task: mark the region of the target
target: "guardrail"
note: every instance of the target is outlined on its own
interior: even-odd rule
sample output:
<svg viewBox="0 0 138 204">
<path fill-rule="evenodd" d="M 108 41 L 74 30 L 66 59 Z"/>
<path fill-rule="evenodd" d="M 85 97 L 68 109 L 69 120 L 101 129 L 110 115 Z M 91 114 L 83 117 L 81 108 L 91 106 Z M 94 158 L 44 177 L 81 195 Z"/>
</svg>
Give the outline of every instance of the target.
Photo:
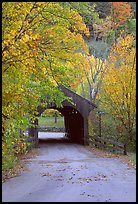
<svg viewBox="0 0 138 204">
<path fill-rule="evenodd" d="M 122 144 L 116 141 L 110 140 L 112 139 L 106 139 L 98 136 L 96 137 L 89 137 L 89 143 L 96 147 L 112 152 L 116 153 L 120 153 L 126 155 L 127 155 L 126 146 L 125 144 Z"/>
</svg>

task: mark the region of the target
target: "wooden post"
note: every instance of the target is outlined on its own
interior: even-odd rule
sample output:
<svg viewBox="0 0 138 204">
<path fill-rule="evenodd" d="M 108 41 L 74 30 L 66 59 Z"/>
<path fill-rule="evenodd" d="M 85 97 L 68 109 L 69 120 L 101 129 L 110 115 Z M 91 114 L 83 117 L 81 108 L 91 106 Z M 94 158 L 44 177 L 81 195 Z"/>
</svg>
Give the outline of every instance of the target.
<svg viewBox="0 0 138 204">
<path fill-rule="evenodd" d="M 54 122 L 57 123 L 57 113 L 55 111 L 54 118 L 55 118 Z"/>
<path fill-rule="evenodd" d="M 83 127 L 82 131 L 82 135 L 80 136 L 84 137 L 80 139 L 85 140 L 83 142 L 85 146 L 89 145 L 88 134 L 88 116 L 87 116 L 83 118 L 83 125 L 82 129 Z"/>
<path fill-rule="evenodd" d="M 99 115 L 99 137 L 101 137 L 101 112 Z"/>
<path fill-rule="evenodd" d="M 124 144 L 124 155 L 127 155 L 127 146 L 128 145 Z"/>
<path fill-rule="evenodd" d="M 37 129 L 38 123 L 38 119 L 35 119 L 34 124 L 35 125 L 34 130 L 34 136 L 35 142 L 34 143 L 35 147 L 38 147 L 39 140 L 38 139 L 38 127 Z"/>
<path fill-rule="evenodd" d="M 35 125 L 33 126 L 35 127 L 29 127 L 28 131 L 29 135 L 30 138 L 34 138 L 32 141 L 33 145 L 31 146 L 38 147 L 38 127 L 37 129 L 38 123 L 38 119 L 36 119 L 32 122 L 31 120 L 31 124 Z"/>
</svg>

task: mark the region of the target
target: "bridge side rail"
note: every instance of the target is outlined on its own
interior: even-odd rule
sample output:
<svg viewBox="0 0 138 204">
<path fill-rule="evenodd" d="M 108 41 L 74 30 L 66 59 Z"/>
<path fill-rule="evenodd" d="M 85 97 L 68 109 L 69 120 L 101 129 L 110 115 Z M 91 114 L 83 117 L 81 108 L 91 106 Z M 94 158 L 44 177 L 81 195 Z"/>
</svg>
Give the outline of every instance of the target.
<svg viewBox="0 0 138 204">
<path fill-rule="evenodd" d="M 90 144 L 95 147 L 99 147 L 98 148 L 106 150 L 111 152 L 125 154 L 123 155 L 127 155 L 126 146 L 125 144 L 122 144 L 116 141 L 110 140 L 112 139 L 106 139 L 98 136 L 96 137 L 89 137 L 89 144 Z"/>
</svg>

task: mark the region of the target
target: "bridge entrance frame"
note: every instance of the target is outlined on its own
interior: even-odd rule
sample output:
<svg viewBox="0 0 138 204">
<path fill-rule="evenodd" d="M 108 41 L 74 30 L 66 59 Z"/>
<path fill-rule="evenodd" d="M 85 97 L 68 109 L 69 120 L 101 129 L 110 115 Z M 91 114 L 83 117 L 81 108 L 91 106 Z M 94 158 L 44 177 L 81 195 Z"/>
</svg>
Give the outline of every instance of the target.
<svg viewBox="0 0 138 204">
<path fill-rule="evenodd" d="M 45 108 L 43 107 L 38 107 L 37 112 L 38 110 L 39 115 L 37 116 L 39 116 L 47 109 L 51 108 L 56 109 L 64 116 L 65 130 L 66 135 L 74 142 L 86 145 L 88 145 L 88 117 L 90 112 L 93 111 L 94 108 L 97 108 L 97 106 L 81 96 L 77 94 L 71 90 L 61 85 L 59 85 L 59 88 L 62 90 L 65 95 L 72 98 L 73 103 L 68 102 L 67 100 L 63 101 L 62 106 L 61 108 L 56 107 L 56 105 L 55 103 L 51 103 L 47 106 Z M 33 124 L 34 124 L 34 127 L 30 127 L 29 130 L 29 136 L 34 138 L 35 144 L 35 146 L 38 146 L 38 127 L 37 129 L 38 123 L 38 119 L 36 119 Z"/>
</svg>

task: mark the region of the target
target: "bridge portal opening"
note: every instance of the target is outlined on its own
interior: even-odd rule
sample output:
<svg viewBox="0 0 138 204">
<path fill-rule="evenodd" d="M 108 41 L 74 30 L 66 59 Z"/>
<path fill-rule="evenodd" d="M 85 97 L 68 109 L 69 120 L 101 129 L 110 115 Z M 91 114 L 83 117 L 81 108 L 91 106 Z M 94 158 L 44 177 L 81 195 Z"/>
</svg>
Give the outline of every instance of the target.
<svg viewBox="0 0 138 204">
<path fill-rule="evenodd" d="M 38 137 L 39 141 L 50 140 L 59 140 L 65 138 L 65 133 L 64 116 L 59 111 L 55 109 L 50 108 L 43 111 L 39 117 L 38 124 Z"/>
<path fill-rule="evenodd" d="M 83 117 L 79 112 L 78 110 L 73 107 L 69 106 L 64 106 L 61 108 L 57 108 L 56 106 L 53 108 L 49 108 L 40 113 L 40 117 L 38 123 L 38 136 L 39 140 L 49 138 L 50 140 L 50 136 L 52 140 L 57 139 L 57 137 L 60 137 L 60 139 L 66 139 L 70 142 L 81 144 L 84 144 L 84 121 Z M 57 134 L 58 131 L 58 133 L 63 133 L 61 134 Z M 54 132 L 56 133 L 54 137 Z M 58 127 L 55 126 L 58 124 Z M 50 115 L 51 113 L 51 117 L 50 119 Z M 57 131 L 56 130 L 57 127 Z M 51 131 L 51 135 L 50 133 Z"/>
</svg>

